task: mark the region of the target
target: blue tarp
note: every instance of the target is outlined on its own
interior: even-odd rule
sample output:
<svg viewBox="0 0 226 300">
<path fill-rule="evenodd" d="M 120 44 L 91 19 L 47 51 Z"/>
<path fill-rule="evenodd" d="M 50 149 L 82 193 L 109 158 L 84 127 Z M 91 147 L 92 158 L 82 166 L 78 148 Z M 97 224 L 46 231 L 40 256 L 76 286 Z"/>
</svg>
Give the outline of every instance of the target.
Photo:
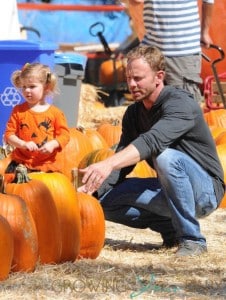
<svg viewBox="0 0 226 300">
<path fill-rule="evenodd" d="M 45 41 L 57 43 L 95 44 L 100 42 L 98 37 L 94 37 L 90 35 L 89 30 L 90 26 L 97 22 L 102 22 L 105 28 L 103 35 L 108 43 L 117 43 L 121 44 L 133 33 L 129 24 L 129 16 L 123 11 L 98 12 L 84 11 L 47 11 L 25 10 L 19 10 L 19 17 L 20 23 L 24 26 L 32 27 L 36 29 L 40 32 L 42 41 Z M 49 3 L 56 4 L 92 5 L 115 5 L 117 1 L 111 0 L 57 0 L 53 0 Z M 38 38 L 33 32 L 28 32 L 28 39 L 33 39 Z M 25 3 L 26 1 L 17 0 L 18 3 Z M 35 3 L 43 3 L 40 1 L 28 1 Z"/>
</svg>

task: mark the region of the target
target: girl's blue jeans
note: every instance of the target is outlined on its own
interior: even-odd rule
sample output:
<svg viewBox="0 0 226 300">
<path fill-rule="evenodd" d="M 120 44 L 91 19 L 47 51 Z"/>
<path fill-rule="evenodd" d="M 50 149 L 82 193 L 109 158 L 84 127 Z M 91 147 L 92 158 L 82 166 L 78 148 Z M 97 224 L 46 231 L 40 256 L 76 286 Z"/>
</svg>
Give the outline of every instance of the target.
<svg viewBox="0 0 226 300">
<path fill-rule="evenodd" d="M 176 238 L 180 241 L 187 240 L 192 240 L 203 244 L 207 241 L 201 233 L 198 218 L 207 216 L 217 208 L 217 202 L 211 177 L 210 177 L 206 171 L 189 156 L 181 152 L 174 149 L 167 149 L 154 159 L 154 164 L 159 178 L 129 178 L 106 193 L 100 200 L 102 206 L 107 220 L 118 223 L 137 228 L 149 228 L 160 233 L 164 239 L 172 238 Z"/>
</svg>

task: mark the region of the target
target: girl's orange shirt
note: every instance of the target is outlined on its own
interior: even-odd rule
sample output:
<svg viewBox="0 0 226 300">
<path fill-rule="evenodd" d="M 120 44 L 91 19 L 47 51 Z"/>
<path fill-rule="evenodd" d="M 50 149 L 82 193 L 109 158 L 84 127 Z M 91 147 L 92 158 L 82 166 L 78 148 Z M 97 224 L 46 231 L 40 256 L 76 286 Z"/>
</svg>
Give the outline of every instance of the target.
<svg viewBox="0 0 226 300">
<path fill-rule="evenodd" d="M 28 104 L 25 102 L 14 107 L 6 126 L 5 137 L 7 143 L 9 136 L 14 135 L 25 141 L 33 141 L 40 147 L 47 142 L 54 139 L 58 141 L 60 145 L 59 149 L 55 149 L 52 154 L 46 154 L 35 151 L 32 152 L 24 149 L 15 148 L 12 153 L 12 159 L 19 163 L 23 163 L 28 168 L 43 171 L 61 171 L 61 163 L 58 159 L 57 153 L 69 142 L 70 136 L 65 115 L 62 111 L 53 105 L 50 106 L 49 109 L 43 112 L 35 112 L 29 109 Z"/>
</svg>

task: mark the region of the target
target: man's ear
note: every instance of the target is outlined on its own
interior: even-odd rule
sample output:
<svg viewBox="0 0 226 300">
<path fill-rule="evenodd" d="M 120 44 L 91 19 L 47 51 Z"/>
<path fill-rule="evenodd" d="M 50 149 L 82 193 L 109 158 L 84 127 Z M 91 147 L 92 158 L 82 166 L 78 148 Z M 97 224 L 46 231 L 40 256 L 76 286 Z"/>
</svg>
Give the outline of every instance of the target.
<svg viewBox="0 0 226 300">
<path fill-rule="evenodd" d="M 156 73 L 157 84 L 159 84 L 159 83 L 164 81 L 165 73 L 165 71 L 161 70 L 157 72 Z"/>
</svg>

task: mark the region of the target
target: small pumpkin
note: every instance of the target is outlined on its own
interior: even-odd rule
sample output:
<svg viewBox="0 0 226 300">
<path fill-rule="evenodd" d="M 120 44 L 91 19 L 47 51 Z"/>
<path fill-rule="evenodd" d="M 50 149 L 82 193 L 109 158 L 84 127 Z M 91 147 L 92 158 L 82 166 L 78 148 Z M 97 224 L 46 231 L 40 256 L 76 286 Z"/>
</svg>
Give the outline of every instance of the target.
<svg viewBox="0 0 226 300">
<path fill-rule="evenodd" d="M 101 63 L 99 70 L 99 80 L 101 84 L 106 85 L 113 85 L 119 83 L 126 82 L 125 71 L 125 64 L 124 60 L 121 59 L 117 60 L 113 59 L 109 59 Z"/>
<path fill-rule="evenodd" d="M 226 144 L 226 130 L 224 131 L 223 131 L 220 133 L 218 135 L 215 139 L 215 141 L 216 145 L 225 144 Z"/>
<path fill-rule="evenodd" d="M 127 176 L 127 178 L 134 177 L 145 178 L 152 177 L 156 177 L 157 175 L 155 170 L 149 166 L 147 162 L 145 160 L 141 160 L 143 161 L 138 162 L 133 170 Z"/>
<path fill-rule="evenodd" d="M 107 143 L 110 148 L 116 144 L 118 144 L 121 136 L 122 131 L 122 127 L 119 121 L 117 120 L 113 121 L 115 122 L 109 123 L 104 123 L 100 124 L 97 128 L 97 131 L 103 136 Z"/>
<path fill-rule="evenodd" d="M 98 257 L 104 245 L 105 237 L 105 220 L 103 210 L 98 200 L 94 197 L 90 195 L 83 193 L 78 192 L 77 194 L 79 203 L 81 220 L 81 234 L 80 243 L 79 258 L 87 258 L 94 259 Z"/>
<path fill-rule="evenodd" d="M 216 110 L 211 110 L 208 112 L 204 113 L 204 118 L 209 126 L 213 126 L 217 127 L 226 128 L 226 110 L 224 109 L 218 109 Z"/>
<path fill-rule="evenodd" d="M 11 228 L 8 222 L 4 217 L 0 215 L 0 263 L 1 267 L 0 268 L 0 281 L 7 279 L 9 275 L 11 268 L 13 257 L 14 246 L 13 241 L 13 233 Z"/>
<path fill-rule="evenodd" d="M 79 252 L 80 244 L 80 214 L 78 201 L 76 192 L 71 182 L 68 177 L 63 174 L 57 172 L 47 173 L 37 172 L 33 172 L 29 174 L 30 178 L 42 181 L 48 188 L 51 194 L 55 204 L 57 211 L 59 221 L 60 225 L 59 235 L 61 238 L 62 247 L 59 261 L 62 262 L 70 261 L 74 261 L 77 257 Z"/>
<path fill-rule="evenodd" d="M 53 197 L 48 188 L 42 181 L 35 179 L 30 179 L 27 172 L 27 168 L 23 165 L 18 165 L 16 169 L 15 179 L 14 182 L 5 185 L 5 192 L 8 194 L 12 194 L 20 196 L 25 201 L 28 206 L 30 210 L 36 226 L 38 238 L 38 249 L 40 262 L 44 264 L 47 263 L 55 263 L 59 262 L 60 257 L 61 253 L 61 248 L 60 225 L 57 211 Z"/>
<path fill-rule="evenodd" d="M 71 128 L 69 129 L 70 135 L 70 140 L 68 144 L 63 148 L 61 152 L 58 153 L 57 158 L 59 162 L 61 172 L 71 180 L 71 170 L 75 167 L 77 167 L 80 161 L 83 157 L 85 155 L 91 151 L 93 150 L 92 144 L 89 140 L 89 138 L 77 129 L 75 128 Z"/>
<path fill-rule="evenodd" d="M 216 140 L 222 133 L 226 133 L 226 128 L 214 126 L 209 126 L 210 131 L 212 136 L 215 141 L 216 141 Z"/>
<path fill-rule="evenodd" d="M 226 185 L 226 153 L 225 148 L 226 150 L 226 145 L 224 144 L 220 144 L 216 146 L 217 151 L 220 161 L 221 162 L 224 173 L 224 181 Z M 226 192 L 219 206 L 221 208 L 226 208 Z"/>
<path fill-rule="evenodd" d="M 93 150 L 101 149 L 104 148 L 108 148 L 108 145 L 103 136 L 94 128 L 86 128 L 86 129 L 80 126 L 76 128 L 84 134 L 84 135 L 88 137 L 90 143 L 91 143 Z"/>
<path fill-rule="evenodd" d="M 99 149 L 92 151 L 84 156 L 82 160 L 80 162 L 78 166 L 78 169 L 83 169 L 92 164 L 103 160 L 113 155 L 115 151 L 110 148 L 105 148 L 103 149 Z M 82 174 L 78 172 L 78 186 L 81 186 L 82 184 L 81 180 L 83 175 Z"/>
</svg>

